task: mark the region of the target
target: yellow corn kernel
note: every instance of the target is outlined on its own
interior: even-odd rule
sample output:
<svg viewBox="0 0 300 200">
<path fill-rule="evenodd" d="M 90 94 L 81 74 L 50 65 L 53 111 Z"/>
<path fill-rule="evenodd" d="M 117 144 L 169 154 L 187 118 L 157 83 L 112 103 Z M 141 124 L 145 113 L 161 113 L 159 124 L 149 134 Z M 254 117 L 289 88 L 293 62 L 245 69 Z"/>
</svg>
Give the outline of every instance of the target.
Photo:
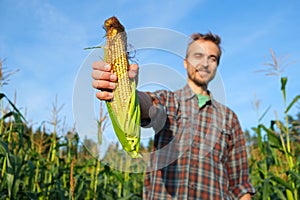
<svg viewBox="0 0 300 200">
<path fill-rule="evenodd" d="M 130 81 L 128 75 L 128 60 L 127 55 L 126 48 L 124 44 L 124 38 L 121 33 L 117 34 L 113 37 L 108 37 L 107 47 L 106 47 L 108 52 L 104 60 L 112 66 L 112 71 L 117 74 L 116 75 L 118 79 L 118 81 L 116 84 L 116 88 L 114 91 L 115 96 L 120 97 L 119 99 L 121 103 L 122 106 L 124 106 L 126 102 L 127 98 L 131 94 L 131 90 Z M 112 104 L 114 106 L 118 106 L 113 104 L 114 101 L 113 99 Z M 117 108 L 115 109 L 119 109 L 121 108 Z"/>
</svg>

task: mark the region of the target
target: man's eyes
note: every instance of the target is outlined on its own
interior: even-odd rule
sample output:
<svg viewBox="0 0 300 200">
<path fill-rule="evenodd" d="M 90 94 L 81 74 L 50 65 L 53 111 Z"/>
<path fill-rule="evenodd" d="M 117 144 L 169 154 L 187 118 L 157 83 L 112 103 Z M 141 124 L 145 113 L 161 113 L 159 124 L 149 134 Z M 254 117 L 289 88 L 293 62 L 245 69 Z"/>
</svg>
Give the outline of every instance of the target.
<svg viewBox="0 0 300 200">
<path fill-rule="evenodd" d="M 199 58 L 203 58 L 204 56 L 204 55 L 200 53 L 196 53 L 195 55 L 194 53 L 194 57 Z"/>
<path fill-rule="evenodd" d="M 207 58 L 209 62 L 217 62 L 217 57 L 213 55 L 212 56 L 208 56 Z M 198 59 L 202 59 L 206 56 L 203 54 L 199 53 L 195 53 L 194 56 L 194 58 Z"/>
<path fill-rule="evenodd" d="M 211 62 L 217 62 L 217 58 L 214 56 L 210 57 L 207 59 Z"/>
</svg>

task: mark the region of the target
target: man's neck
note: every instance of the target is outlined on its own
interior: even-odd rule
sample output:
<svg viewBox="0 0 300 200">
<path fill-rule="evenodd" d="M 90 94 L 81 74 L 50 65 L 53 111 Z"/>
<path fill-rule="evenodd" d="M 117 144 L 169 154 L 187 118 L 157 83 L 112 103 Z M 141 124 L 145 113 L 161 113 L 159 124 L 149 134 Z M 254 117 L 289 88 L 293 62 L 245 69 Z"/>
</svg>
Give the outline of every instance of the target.
<svg viewBox="0 0 300 200">
<path fill-rule="evenodd" d="M 192 80 L 188 79 L 188 82 L 187 80 L 189 87 L 190 85 L 191 90 L 196 94 L 200 94 L 203 95 L 208 96 L 207 85 L 202 85 L 200 86 L 194 83 Z"/>
</svg>

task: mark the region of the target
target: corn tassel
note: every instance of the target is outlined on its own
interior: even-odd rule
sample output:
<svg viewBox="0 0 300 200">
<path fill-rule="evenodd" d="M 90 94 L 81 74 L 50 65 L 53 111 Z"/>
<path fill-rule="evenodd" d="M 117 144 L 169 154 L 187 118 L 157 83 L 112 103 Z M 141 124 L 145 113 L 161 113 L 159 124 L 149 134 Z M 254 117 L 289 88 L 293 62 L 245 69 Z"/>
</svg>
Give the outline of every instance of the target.
<svg viewBox="0 0 300 200">
<path fill-rule="evenodd" d="M 123 26 L 116 17 L 111 17 L 105 21 L 104 28 L 106 31 L 106 45 L 104 51 L 104 58 L 105 62 L 111 65 L 113 74 L 115 72 L 118 79 L 115 90 L 113 91 L 114 97 L 111 101 L 107 101 L 106 103 L 113 127 L 116 134 L 123 148 L 131 157 L 135 158 L 140 157 L 139 151 L 140 139 L 140 109 L 136 91 L 136 84 L 134 80 L 129 79 L 128 74 L 128 67 L 129 65 L 127 53 L 127 40 L 126 33 Z"/>
</svg>

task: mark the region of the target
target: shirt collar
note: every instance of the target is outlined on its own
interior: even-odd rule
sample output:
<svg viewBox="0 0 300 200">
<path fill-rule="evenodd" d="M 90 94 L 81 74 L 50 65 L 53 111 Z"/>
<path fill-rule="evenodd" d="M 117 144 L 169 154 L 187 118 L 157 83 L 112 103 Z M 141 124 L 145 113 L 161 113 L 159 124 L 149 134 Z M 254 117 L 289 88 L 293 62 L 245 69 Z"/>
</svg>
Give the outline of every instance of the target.
<svg viewBox="0 0 300 200">
<path fill-rule="evenodd" d="M 184 100 L 188 100 L 194 98 L 196 95 L 195 94 L 191 89 L 188 84 L 186 84 L 183 89 L 183 96 Z"/>
<path fill-rule="evenodd" d="M 183 96 L 184 100 L 187 100 L 185 101 L 195 98 L 197 98 L 196 94 L 194 93 L 188 84 L 186 84 L 183 89 Z M 210 100 L 208 100 L 208 103 L 210 103 L 215 107 L 217 108 L 217 103 L 215 99 L 214 99 L 212 94 L 208 89 L 208 95 L 209 93 Z"/>
</svg>

